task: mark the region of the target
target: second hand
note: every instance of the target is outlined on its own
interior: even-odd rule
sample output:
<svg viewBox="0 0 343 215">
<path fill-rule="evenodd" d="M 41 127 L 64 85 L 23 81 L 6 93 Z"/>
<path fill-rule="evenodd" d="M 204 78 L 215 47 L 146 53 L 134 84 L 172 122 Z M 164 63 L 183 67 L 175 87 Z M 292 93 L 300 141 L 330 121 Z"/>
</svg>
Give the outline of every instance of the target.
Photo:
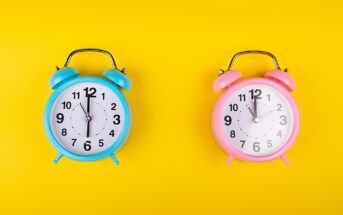
<svg viewBox="0 0 343 215">
<path fill-rule="evenodd" d="M 86 117 L 87 125 L 87 133 L 86 135 L 88 139 L 90 135 L 90 130 L 89 130 L 91 118 L 89 114 L 90 113 L 87 113 L 81 103 L 80 104 L 80 105 Z M 87 110 L 89 110 L 88 108 L 88 104 L 87 106 Z"/>
</svg>

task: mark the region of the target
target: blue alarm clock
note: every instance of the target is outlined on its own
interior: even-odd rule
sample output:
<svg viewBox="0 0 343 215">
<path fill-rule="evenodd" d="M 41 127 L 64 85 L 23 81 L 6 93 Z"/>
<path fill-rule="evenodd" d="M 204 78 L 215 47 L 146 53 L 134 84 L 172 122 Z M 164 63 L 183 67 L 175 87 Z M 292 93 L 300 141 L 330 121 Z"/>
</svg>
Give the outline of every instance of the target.
<svg viewBox="0 0 343 215">
<path fill-rule="evenodd" d="M 72 52 L 68 57 L 64 67 L 58 70 L 51 78 L 49 84 L 54 91 L 47 102 L 44 115 L 44 127 L 49 140 L 53 146 L 59 153 L 54 161 L 55 165 L 63 156 L 80 161 L 92 161 L 104 158 L 109 156 L 118 166 L 119 162 L 114 153 L 123 145 L 130 131 L 131 119 L 131 114 L 129 105 L 121 90 L 124 89 L 129 90 L 131 87 L 131 82 L 125 74 L 124 69 L 119 70 L 112 55 L 107 51 L 99 49 L 80 49 Z M 72 56 L 81 52 L 94 52 L 106 54 L 111 58 L 113 68 L 106 70 L 103 74 L 104 78 L 92 76 L 79 76 L 79 72 L 75 69 L 68 66 Z"/>
</svg>

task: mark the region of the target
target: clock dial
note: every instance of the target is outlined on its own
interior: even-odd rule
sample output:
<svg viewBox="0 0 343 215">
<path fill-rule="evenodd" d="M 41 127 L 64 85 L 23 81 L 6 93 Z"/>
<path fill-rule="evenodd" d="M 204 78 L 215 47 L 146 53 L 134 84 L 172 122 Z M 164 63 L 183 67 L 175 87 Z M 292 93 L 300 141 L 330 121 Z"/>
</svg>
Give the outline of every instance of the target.
<svg viewBox="0 0 343 215">
<path fill-rule="evenodd" d="M 54 135 L 63 147 L 76 154 L 85 155 L 97 154 L 107 149 L 116 141 L 123 129 L 125 118 L 123 105 L 120 99 L 112 90 L 105 86 L 91 82 L 85 82 L 73 85 L 63 91 L 56 100 L 53 105 L 50 117 L 50 121 L 52 129 Z"/>
<path fill-rule="evenodd" d="M 291 107 L 288 101 L 281 93 L 271 86 L 263 84 L 249 84 L 232 93 L 225 103 L 225 107 L 221 116 L 221 122 L 224 127 L 224 135 L 235 148 L 246 154 L 254 156 L 263 156 L 271 154 L 277 151 L 285 144 L 286 144 L 291 134 L 293 126 L 293 115 Z"/>
</svg>

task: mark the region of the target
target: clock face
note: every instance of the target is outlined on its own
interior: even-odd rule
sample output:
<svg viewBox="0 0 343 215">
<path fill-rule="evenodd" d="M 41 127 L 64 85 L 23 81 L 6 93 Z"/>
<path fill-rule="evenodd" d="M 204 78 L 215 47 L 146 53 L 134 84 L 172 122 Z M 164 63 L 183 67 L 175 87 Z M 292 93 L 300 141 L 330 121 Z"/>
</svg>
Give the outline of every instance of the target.
<svg viewBox="0 0 343 215">
<path fill-rule="evenodd" d="M 291 106 L 287 99 L 276 89 L 266 84 L 249 84 L 240 88 L 231 94 L 225 102 L 225 107 L 221 115 L 221 122 L 224 128 L 224 136 L 235 148 L 243 153 L 253 156 L 265 156 L 274 153 L 283 147 L 287 142 L 292 132 L 293 126 L 293 114 Z"/>
<path fill-rule="evenodd" d="M 50 118 L 50 122 L 53 134 L 61 145 L 69 151 L 81 155 L 90 155 L 99 153 L 109 148 L 118 138 L 124 127 L 125 118 L 123 105 L 116 93 L 106 86 L 91 82 L 83 82 L 71 86 L 64 90 L 57 98 L 52 107 Z"/>
</svg>

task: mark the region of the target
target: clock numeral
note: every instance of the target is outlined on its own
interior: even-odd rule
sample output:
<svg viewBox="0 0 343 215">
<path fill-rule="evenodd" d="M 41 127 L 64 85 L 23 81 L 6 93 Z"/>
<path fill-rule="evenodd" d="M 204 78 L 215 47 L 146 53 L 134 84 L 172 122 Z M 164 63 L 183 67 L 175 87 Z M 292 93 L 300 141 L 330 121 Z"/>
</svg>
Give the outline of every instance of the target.
<svg viewBox="0 0 343 215">
<path fill-rule="evenodd" d="M 277 133 L 277 136 L 282 137 L 282 134 L 280 129 Z"/>
<path fill-rule="evenodd" d="M 240 94 L 238 95 L 240 100 L 241 101 L 246 101 L 246 95 L 244 94 Z"/>
<path fill-rule="evenodd" d="M 120 115 L 117 114 L 113 116 L 114 119 L 113 124 L 117 125 L 120 124 Z"/>
<path fill-rule="evenodd" d="M 244 140 L 240 140 L 241 144 L 242 142 L 241 148 L 243 148 L 246 141 Z"/>
<path fill-rule="evenodd" d="M 103 147 L 104 145 L 104 140 L 103 139 L 99 139 L 99 147 Z"/>
<path fill-rule="evenodd" d="M 116 105 L 117 107 L 116 103 L 112 103 L 111 106 L 111 110 L 116 110 Z"/>
<path fill-rule="evenodd" d="M 56 116 L 57 120 L 57 123 L 62 123 L 64 120 L 64 115 L 62 113 L 58 113 Z"/>
<path fill-rule="evenodd" d="M 67 134 L 67 129 L 65 128 L 63 128 L 61 134 L 63 135 L 61 136 L 66 136 Z"/>
<path fill-rule="evenodd" d="M 231 104 L 229 105 L 230 111 L 237 111 L 238 109 L 238 105 L 236 104 Z"/>
<path fill-rule="evenodd" d="M 111 130 L 109 134 L 110 136 L 114 137 L 115 133 L 114 135 L 114 130 Z"/>
<path fill-rule="evenodd" d="M 72 146 L 74 146 L 77 140 L 78 139 L 72 138 L 74 139 L 70 139 L 73 141 Z"/>
<path fill-rule="evenodd" d="M 91 141 L 86 141 L 84 144 L 84 150 L 86 151 L 90 151 L 91 149 Z"/>
<path fill-rule="evenodd" d="M 231 126 L 232 120 L 232 119 L 230 115 L 228 115 L 224 117 L 225 125 L 229 126 L 230 124 Z"/>
<path fill-rule="evenodd" d="M 80 92 L 74 92 L 72 93 L 73 95 L 73 99 L 80 99 Z"/>
<path fill-rule="evenodd" d="M 254 98 L 258 99 L 262 99 L 261 94 L 262 94 L 262 90 L 260 89 L 252 89 L 249 91 L 251 95 L 251 99 L 255 99 Z"/>
<path fill-rule="evenodd" d="M 272 146 L 272 140 L 268 140 L 267 143 L 267 147 L 271 148 Z"/>
<path fill-rule="evenodd" d="M 231 130 L 230 132 L 230 136 L 231 138 L 235 138 L 236 134 L 235 135 L 235 130 Z"/>
<path fill-rule="evenodd" d="M 64 101 L 63 103 L 62 101 L 63 109 L 70 109 L 72 105 L 71 102 L 68 102 Z"/>
<path fill-rule="evenodd" d="M 96 92 L 96 88 L 93 87 L 89 88 L 87 87 L 83 89 L 85 91 L 86 97 L 96 97 L 96 94 L 95 96 Z"/>
<path fill-rule="evenodd" d="M 253 149 L 255 152 L 259 152 L 261 148 L 260 147 L 260 143 L 258 142 L 254 142 L 253 145 Z"/>
<path fill-rule="evenodd" d="M 282 111 L 282 105 L 281 104 L 277 104 L 277 111 Z"/>
<path fill-rule="evenodd" d="M 285 115 L 281 115 L 280 118 L 281 119 L 280 124 L 282 125 L 286 125 L 287 123 L 287 117 Z"/>
<path fill-rule="evenodd" d="M 271 101 L 271 96 L 272 95 L 268 94 L 267 93 L 268 101 Z"/>
<path fill-rule="evenodd" d="M 103 100 L 105 100 L 105 93 L 100 94 L 102 95 Z"/>
</svg>

